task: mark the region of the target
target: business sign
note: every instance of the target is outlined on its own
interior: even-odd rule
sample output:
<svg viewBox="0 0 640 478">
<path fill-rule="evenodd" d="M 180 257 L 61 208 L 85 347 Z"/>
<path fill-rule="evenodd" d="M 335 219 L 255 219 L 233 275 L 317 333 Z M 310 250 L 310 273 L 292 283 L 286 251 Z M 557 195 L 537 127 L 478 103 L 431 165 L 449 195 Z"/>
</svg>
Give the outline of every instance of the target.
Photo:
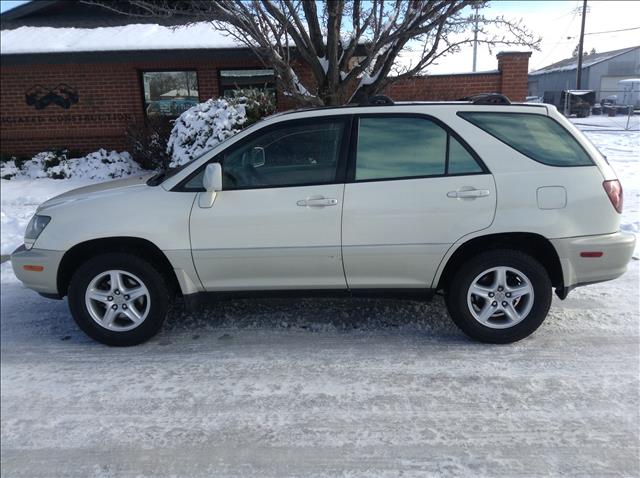
<svg viewBox="0 0 640 478">
<path fill-rule="evenodd" d="M 48 88 L 38 84 L 34 86 L 24 93 L 26 104 L 33 109 L 31 114 L 24 114 L 24 108 L 19 108 L 20 112 L 3 108 L 2 112 L 7 114 L 0 115 L 0 124 L 4 127 L 17 129 L 37 125 L 41 126 L 62 124 L 69 125 L 100 124 L 127 124 L 135 120 L 134 114 L 127 112 L 113 112 L 108 110 L 108 105 L 98 104 L 90 97 L 83 97 L 83 103 L 74 108 L 71 107 L 79 103 L 79 95 L 76 89 L 65 83 L 60 83 L 54 88 Z"/>
<path fill-rule="evenodd" d="M 79 101 L 79 96 L 76 90 L 67 84 L 61 83 L 54 88 L 49 89 L 40 85 L 36 85 L 28 90 L 25 94 L 26 103 L 30 106 L 34 106 L 36 110 L 42 110 L 52 104 L 56 105 L 64 109 L 68 109 Z"/>
</svg>

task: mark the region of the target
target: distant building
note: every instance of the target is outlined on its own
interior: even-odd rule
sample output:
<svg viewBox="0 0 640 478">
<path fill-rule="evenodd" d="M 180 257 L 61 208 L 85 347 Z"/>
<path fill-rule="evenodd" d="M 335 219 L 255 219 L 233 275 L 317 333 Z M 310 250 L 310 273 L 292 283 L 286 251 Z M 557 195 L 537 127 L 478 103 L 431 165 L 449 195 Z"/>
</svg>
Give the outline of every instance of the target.
<svg viewBox="0 0 640 478">
<path fill-rule="evenodd" d="M 607 97 L 620 96 L 623 90 L 619 84 L 621 80 L 640 77 L 640 46 L 636 46 L 618 50 L 587 55 L 583 56 L 581 90 L 595 90 L 598 103 Z M 566 59 L 529 73 L 528 78 L 528 95 L 545 98 L 545 102 L 555 103 L 563 90 L 576 89 L 577 57 Z M 558 98 L 552 99 L 557 94 Z"/>
</svg>

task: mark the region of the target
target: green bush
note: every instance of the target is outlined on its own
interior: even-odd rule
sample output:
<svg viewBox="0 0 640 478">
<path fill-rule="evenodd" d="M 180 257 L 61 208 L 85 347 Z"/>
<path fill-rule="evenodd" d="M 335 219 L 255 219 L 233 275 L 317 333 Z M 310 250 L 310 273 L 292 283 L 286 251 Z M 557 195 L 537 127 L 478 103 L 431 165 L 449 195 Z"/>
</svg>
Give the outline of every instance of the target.
<svg viewBox="0 0 640 478">
<path fill-rule="evenodd" d="M 132 123 L 127 126 L 125 133 L 127 144 L 127 148 L 133 160 L 140 165 L 141 168 L 147 170 L 154 170 L 163 169 L 167 167 L 169 163 L 169 156 L 167 153 L 167 143 L 173 124 L 171 119 L 158 115 L 154 115 L 142 121 Z"/>
</svg>

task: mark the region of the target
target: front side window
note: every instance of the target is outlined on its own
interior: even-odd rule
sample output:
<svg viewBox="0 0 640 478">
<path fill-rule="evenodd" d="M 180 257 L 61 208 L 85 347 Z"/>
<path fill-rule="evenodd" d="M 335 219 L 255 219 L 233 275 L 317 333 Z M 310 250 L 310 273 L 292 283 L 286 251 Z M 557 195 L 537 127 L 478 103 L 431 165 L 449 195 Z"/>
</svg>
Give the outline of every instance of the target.
<svg viewBox="0 0 640 478">
<path fill-rule="evenodd" d="M 272 128 L 263 133 L 259 133 L 224 154 L 222 161 L 223 177 L 223 189 L 249 189 L 253 188 L 321 184 L 331 183 L 336 180 L 337 169 L 345 127 L 345 122 L 341 119 L 330 119 L 303 123 L 295 122 Z"/>
<path fill-rule="evenodd" d="M 448 174 L 473 174 L 482 172 L 482 168 L 464 146 L 459 143 L 457 139 L 438 124 L 426 118 L 408 117 L 361 117 L 359 127 L 355 177 L 356 181 L 436 176 Z"/>
<path fill-rule="evenodd" d="M 142 73 L 144 93 L 145 112 L 147 116 L 158 116 L 177 117 L 185 111 L 198 103 L 199 99 L 198 92 L 198 84 L 197 73 L 194 71 L 170 71 L 154 72 L 148 71 Z"/>
<path fill-rule="evenodd" d="M 567 130 L 554 120 L 546 116 L 535 114 L 523 113 L 459 112 L 460 116 L 527 157 L 544 164 L 554 166 L 580 166 L 593 165 L 592 161 L 585 151 L 571 134 Z"/>
</svg>

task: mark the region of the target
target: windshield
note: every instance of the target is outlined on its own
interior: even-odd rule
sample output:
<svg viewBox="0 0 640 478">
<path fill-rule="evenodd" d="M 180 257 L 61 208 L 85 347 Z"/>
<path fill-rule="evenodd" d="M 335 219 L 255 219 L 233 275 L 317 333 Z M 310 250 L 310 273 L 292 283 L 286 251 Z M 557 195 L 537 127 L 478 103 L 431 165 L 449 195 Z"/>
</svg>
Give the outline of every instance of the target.
<svg viewBox="0 0 640 478">
<path fill-rule="evenodd" d="M 174 167 L 170 167 L 164 171 L 163 179 L 167 179 L 173 176 L 184 169 L 188 166 L 194 161 L 198 160 L 203 156 L 209 153 L 213 148 L 212 148 L 202 153 L 202 154 L 197 157 L 181 165 Z"/>
</svg>

